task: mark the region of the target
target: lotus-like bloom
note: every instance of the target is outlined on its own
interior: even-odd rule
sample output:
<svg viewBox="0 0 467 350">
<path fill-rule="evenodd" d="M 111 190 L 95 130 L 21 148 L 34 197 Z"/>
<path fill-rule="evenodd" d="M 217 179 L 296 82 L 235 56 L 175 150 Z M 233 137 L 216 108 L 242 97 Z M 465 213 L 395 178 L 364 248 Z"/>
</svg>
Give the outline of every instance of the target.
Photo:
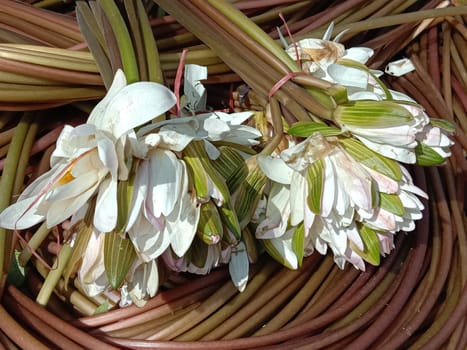
<svg viewBox="0 0 467 350">
<path fill-rule="evenodd" d="M 164 86 L 156 83 L 142 82 L 127 85 L 123 72 L 119 70 L 106 96 L 98 103 L 89 116 L 87 123 L 74 128 L 70 126 L 65 127 L 57 142 L 57 147 L 51 158 L 51 169 L 37 179 L 22 193 L 17 202 L 0 213 L 0 226 L 12 229 L 25 229 L 45 220 L 49 228 L 68 218 L 85 205 L 89 199 L 97 193 L 96 207 L 94 217 L 94 225 L 100 232 L 108 232 L 115 228 L 117 220 L 117 181 L 126 179 L 128 171 L 124 162 L 129 156 L 124 153 L 127 136 L 133 133 L 133 128 L 139 126 L 164 113 L 175 104 L 175 96 Z"/>
<path fill-rule="evenodd" d="M 281 256 L 278 260 L 286 262 L 289 267 L 296 268 L 299 263 L 299 257 L 309 255 L 314 249 L 325 255 L 328 246 L 333 251 L 336 262 L 342 269 L 346 260 L 359 269 L 364 269 L 364 260 L 378 265 L 380 254 L 387 254 L 392 246 L 392 235 L 399 230 L 409 231 L 415 229 L 414 220 L 420 219 L 423 206 L 416 195 L 426 196 L 423 191 L 414 186 L 407 171 L 395 162 L 389 163 L 376 154 L 367 149 L 357 141 L 332 137 L 325 138 L 320 133 L 315 133 L 304 141 L 283 151 L 279 157 L 259 157 L 258 162 L 262 170 L 272 181 L 264 220 L 257 227 L 256 238 L 270 240 L 266 247 L 268 251 Z M 303 248 L 300 252 L 296 251 L 295 237 L 302 230 L 303 234 L 302 242 Z M 358 156 L 364 154 L 361 162 Z M 365 160 L 372 159 L 371 163 Z"/>
</svg>

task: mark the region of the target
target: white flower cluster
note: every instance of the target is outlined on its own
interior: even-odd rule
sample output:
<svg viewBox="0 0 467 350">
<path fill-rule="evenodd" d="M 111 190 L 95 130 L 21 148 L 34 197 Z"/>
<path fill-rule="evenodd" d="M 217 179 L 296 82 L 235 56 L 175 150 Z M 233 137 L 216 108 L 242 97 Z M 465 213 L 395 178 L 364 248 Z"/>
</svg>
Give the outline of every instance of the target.
<svg viewBox="0 0 467 350">
<path fill-rule="evenodd" d="M 331 34 L 329 30 L 323 39 L 304 39 L 288 48 L 287 53 L 301 64 L 302 69 L 316 77 L 345 86 L 349 100 L 335 108 L 332 122 L 300 122 L 288 128 L 288 134 L 305 138 L 274 156 L 258 156 L 258 163 L 270 181 L 266 194 L 267 200 L 257 210 L 256 237 L 262 240 L 266 250 L 279 261 L 292 268 L 297 268 L 301 263 L 301 259 L 316 250 L 324 255 L 329 247 L 332 251 L 336 264 L 342 268 L 347 261 L 364 271 L 366 261 L 378 266 L 381 256 L 388 254 L 393 247 L 393 234 L 399 231 L 412 231 L 415 227 L 414 221 L 421 218 L 424 206 L 417 196 L 428 197 L 425 193 L 413 184 L 410 174 L 399 162 L 427 165 L 441 164 L 450 154 L 450 147 L 453 143 L 449 137 L 451 129 L 444 124 L 430 119 L 421 106 L 405 94 L 388 89 L 379 78 L 383 72 L 368 69 L 365 64 L 374 53 L 370 48 L 357 47 L 346 50 L 342 44 L 328 40 Z"/>
<path fill-rule="evenodd" d="M 233 144 L 249 147 L 258 143 L 259 132 L 255 129 L 241 124 L 252 114 L 248 112 L 231 114 L 214 112 L 171 119 L 152 123 L 147 127 L 142 126 L 165 113 L 176 104 L 176 97 L 169 89 L 159 83 L 139 82 L 127 85 L 124 73 L 119 69 L 106 96 L 98 103 L 89 116 L 87 123 L 74 127 L 66 125 L 57 141 L 56 148 L 51 157 L 51 169 L 33 182 L 24 190 L 16 202 L 0 214 L 0 226 L 10 229 L 26 229 L 44 221 L 49 228 L 70 219 L 72 224 L 84 219 L 93 200 L 92 232 L 83 255 L 78 277 L 85 292 L 92 296 L 107 290 L 110 284 L 104 263 L 106 234 L 115 233 L 131 240 L 136 254 L 126 278 L 127 285 L 121 290 L 128 292 L 131 299 L 138 303 L 156 293 L 158 285 L 157 259 L 165 253 L 169 268 L 205 273 L 221 262 L 229 262 L 232 248 L 240 242 L 235 241 L 221 252 L 219 246 L 209 247 L 209 258 L 200 266 L 181 267 L 180 263 L 189 250 L 197 234 L 202 202 L 211 199 L 221 208 L 227 197 L 221 193 L 214 182 L 209 183 L 208 198 L 199 198 L 199 194 L 193 187 L 193 171 L 184 159 L 184 150 L 194 143 L 201 142 L 210 159 L 218 159 L 220 152 L 213 143 L 220 140 Z M 248 274 L 248 259 L 246 254 L 233 254 L 233 264 L 244 269 L 231 272 L 239 288 L 244 288 Z"/>
</svg>

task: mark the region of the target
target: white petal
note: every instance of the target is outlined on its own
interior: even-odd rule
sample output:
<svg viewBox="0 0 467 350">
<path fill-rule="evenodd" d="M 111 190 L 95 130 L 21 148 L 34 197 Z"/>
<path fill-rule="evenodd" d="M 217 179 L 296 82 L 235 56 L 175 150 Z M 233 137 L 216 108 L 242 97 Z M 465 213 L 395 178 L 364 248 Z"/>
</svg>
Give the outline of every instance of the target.
<svg viewBox="0 0 467 350">
<path fill-rule="evenodd" d="M 105 130 L 111 132 L 111 130 L 106 128 L 107 124 L 103 117 L 105 111 L 108 106 L 110 102 L 118 92 L 124 88 L 127 84 L 126 78 L 124 72 L 120 69 L 118 69 L 115 75 L 111 86 L 108 91 L 106 95 L 94 108 L 91 112 L 86 123 L 95 125 L 98 129 Z"/>
<path fill-rule="evenodd" d="M 337 179 L 334 172 L 334 168 L 329 159 L 330 158 L 325 158 L 324 173 L 324 184 L 322 193 L 321 204 L 321 213 L 320 213 L 323 217 L 327 217 L 331 211 L 335 206 L 343 206 L 344 203 L 336 203 L 336 200 L 338 189 Z M 342 213 L 342 208 L 338 208 L 341 209 L 337 212 L 341 211 Z"/>
<path fill-rule="evenodd" d="M 150 191 L 150 206 L 153 214 L 157 217 L 162 215 L 166 216 L 170 214 L 179 198 L 180 188 L 181 184 L 182 168 L 181 161 L 170 151 L 157 149 L 152 152 L 151 156 L 149 172 Z"/>
<path fill-rule="evenodd" d="M 257 160 L 258 164 L 267 177 L 276 182 L 283 184 L 290 184 L 294 170 L 287 165 L 281 158 L 269 156 L 258 155 Z"/>
<path fill-rule="evenodd" d="M 335 153 L 334 159 L 339 180 L 345 187 L 345 189 L 349 196 L 352 202 L 365 210 L 370 210 L 372 207 L 372 178 L 361 166 L 354 161 L 351 161 L 343 152 Z"/>
<path fill-rule="evenodd" d="M 295 229 L 288 231 L 285 235 L 280 238 L 274 239 L 269 240 L 282 258 L 286 261 L 286 266 L 292 269 L 298 269 L 298 260 L 296 255 L 292 247 L 292 235 L 291 233 L 295 232 Z"/>
<path fill-rule="evenodd" d="M 94 218 L 93 222 L 95 227 L 102 232 L 111 232 L 115 227 L 117 223 L 118 210 L 117 201 L 117 179 L 106 178 L 100 185 L 96 202 L 96 206 L 94 214 Z"/>
<path fill-rule="evenodd" d="M 94 193 L 97 187 L 97 184 L 84 192 L 80 195 L 75 197 L 59 201 L 55 201 L 50 203 L 50 205 L 47 209 L 46 216 L 47 226 L 52 227 L 61 223 L 68 218 L 80 210 L 82 206 L 86 205 L 86 203 L 89 199 Z M 40 210 L 40 207 L 37 209 Z"/>
<path fill-rule="evenodd" d="M 206 90 L 199 80 L 205 80 L 207 77 L 207 67 L 194 64 L 185 64 L 184 79 L 184 94 L 183 107 L 193 112 L 198 111 L 202 111 L 206 109 Z"/>
<path fill-rule="evenodd" d="M 121 136 L 135 127 L 142 125 L 168 111 L 176 102 L 175 95 L 165 86 L 157 83 L 149 82 L 138 82 L 128 85 L 116 93 L 104 111 L 101 124 L 105 126 L 105 130 L 109 130 L 117 140 Z"/>
<path fill-rule="evenodd" d="M 30 197 L 19 201 L 12 205 L 8 207 L 0 213 L 0 227 L 8 229 L 15 229 L 20 230 L 28 228 L 44 220 L 45 217 L 43 215 L 39 215 L 35 213 L 38 206 L 40 202 L 37 197 Z"/>
<path fill-rule="evenodd" d="M 166 225 L 165 230 L 170 237 L 172 250 L 177 256 L 182 257 L 189 249 L 196 233 L 200 214 L 200 209 L 195 198 L 188 192 L 188 177 L 185 162 L 180 162 L 183 166 L 182 177 L 182 187 L 180 193 L 181 197 L 176 207 L 166 219 Z"/>
<path fill-rule="evenodd" d="M 292 179 L 290 187 L 290 223 L 292 226 L 296 226 L 304 220 L 304 215 L 308 191 L 307 180 L 301 173 L 293 172 Z"/>
<path fill-rule="evenodd" d="M 394 76 L 399 77 L 415 70 L 415 68 L 413 64 L 410 59 L 406 58 L 403 58 L 398 60 L 388 63 L 386 67 L 385 68 L 385 72 L 390 75 Z"/>
<path fill-rule="evenodd" d="M 273 183 L 270 191 L 265 220 L 259 224 L 256 230 L 256 237 L 260 239 L 273 238 L 281 237 L 286 232 L 290 211 L 290 192 L 287 187 L 276 183 Z"/>
<path fill-rule="evenodd" d="M 118 158 L 114 143 L 110 139 L 106 138 L 102 138 L 98 140 L 98 148 L 97 146 L 99 158 L 104 166 L 108 168 L 110 172 L 113 179 L 117 180 Z"/>
<path fill-rule="evenodd" d="M 383 98 L 382 97 L 375 93 L 370 91 L 356 91 L 358 92 L 350 93 L 349 95 L 349 99 L 353 101 L 358 100 L 380 100 Z"/>
<path fill-rule="evenodd" d="M 349 59 L 365 64 L 369 59 L 369 58 L 373 56 L 374 52 L 371 48 L 363 47 L 351 47 L 353 48 L 346 49 L 345 55 L 342 58 Z"/>
<path fill-rule="evenodd" d="M 209 158 L 213 160 L 217 159 L 220 155 L 221 154 L 220 152 L 213 144 L 206 140 L 204 140 L 203 139 L 206 152 L 208 154 Z"/>
<path fill-rule="evenodd" d="M 327 68 L 328 73 L 333 79 L 336 82 L 342 85 L 346 86 L 357 87 L 362 89 L 366 89 L 368 85 L 368 73 L 360 69 L 345 66 L 337 64 L 332 64 Z"/>
<path fill-rule="evenodd" d="M 79 195 L 89 188 L 95 186 L 98 182 L 99 179 L 95 171 L 90 171 L 83 174 L 79 177 L 74 179 L 71 181 L 60 186 L 56 187 L 47 193 L 44 200 L 50 201 L 54 201 L 66 199 L 74 197 Z"/>
<path fill-rule="evenodd" d="M 129 215 L 126 227 L 129 231 L 137 219 L 142 209 L 143 204 L 147 196 L 148 184 L 149 180 L 148 175 L 148 168 L 149 166 L 148 161 L 143 161 L 139 163 L 134 180 L 134 189 L 132 195 L 132 200 L 130 208 Z"/>
<path fill-rule="evenodd" d="M 235 286 L 242 293 L 245 289 L 248 281 L 249 269 L 249 261 L 247 252 L 246 247 L 243 242 L 240 241 L 236 247 L 232 251 L 231 255 L 231 259 L 229 263 L 229 270 L 232 281 Z"/>
<path fill-rule="evenodd" d="M 159 278 L 156 260 L 152 260 L 148 262 L 135 261 L 135 266 L 132 270 L 131 276 L 131 280 L 128 287 L 128 292 L 133 302 L 136 306 L 140 307 L 144 306 L 148 298 L 153 297 L 156 293 L 158 288 L 159 282 Z"/>
<path fill-rule="evenodd" d="M 208 136 L 211 141 L 217 141 L 222 140 L 222 135 L 229 132 L 231 130 L 230 128 L 225 121 L 215 118 L 210 118 L 205 120 L 203 125 L 204 129 L 208 132 Z"/>
<path fill-rule="evenodd" d="M 170 237 L 161 231 L 156 230 L 154 226 L 146 219 L 142 213 L 140 215 L 132 227 L 133 228 L 127 232 L 140 258 L 145 262 L 152 260 L 160 256 L 170 245 Z"/>
<path fill-rule="evenodd" d="M 93 232 L 90 237 L 86 248 L 84 252 L 81 266 L 78 272 L 78 278 L 82 287 L 88 296 L 94 296 L 99 294 L 104 291 L 109 284 L 105 271 L 104 262 L 104 235 L 99 233 Z"/>
<path fill-rule="evenodd" d="M 364 137 L 358 136 L 360 135 L 355 135 L 363 144 L 372 150 L 380 154 L 389 158 L 397 160 L 408 164 L 412 164 L 416 162 L 416 157 L 415 152 L 413 148 L 409 148 L 402 146 L 397 146 L 390 144 L 386 144 L 374 142 Z"/>
</svg>

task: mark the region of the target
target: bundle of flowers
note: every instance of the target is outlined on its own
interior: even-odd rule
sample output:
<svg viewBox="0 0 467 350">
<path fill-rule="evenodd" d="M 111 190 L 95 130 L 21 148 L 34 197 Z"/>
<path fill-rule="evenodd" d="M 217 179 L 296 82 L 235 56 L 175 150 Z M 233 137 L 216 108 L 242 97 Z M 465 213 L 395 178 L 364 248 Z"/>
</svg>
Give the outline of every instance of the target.
<svg viewBox="0 0 467 350">
<path fill-rule="evenodd" d="M 373 271 L 385 261 L 388 267 L 408 254 L 399 233 L 415 231 L 419 220 L 426 224 L 425 212 L 433 194 L 412 177 L 422 167 L 440 166 L 449 162 L 456 129 L 453 122 L 440 118 L 405 92 L 392 89 L 382 71 L 371 68 L 375 50 L 363 46 L 347 47 L 339 42 L 353 30 L 340 32 L 331 24 L 321 37 L 291 33 L 288 22 L 276 33 L 280 40 L 275 41 L 241 12 L 225 1 L 176 2 L 155 0 L 158 5 L 205 44 L 245 84 L 236 91 L 228 108 L 211 107 L 205 84 L 212 67 L 187 63 L 187 50 L 178 57 L 176 76 L 167 79 L 142 1 L 124 2 L 124 12 L 113 2 L 77 3 L 76 17 L 107 91 L 100 101 L 84 108 L 87 121 L 63 126 L 50 153 L 49 168 L 31 180 L 0 213 L 0 227 L 19 240 L 9 283 L 31 259 L 45 278 L 35 299 L 41 306 L 75 288 L 99 305 L 99 313 L 117 305 L 145 308 L 184 273 L 213 276 L 213 289 L 217 288 L 216 275 L 226 264 L 231 283 L 218 290 L 227 301 L 238 289 L 239 308 L 260 286 L 278 267 L 265 262 L 268 256 L 298 275 L 287 275 L 292 287 L 313 282 L 316 262 L 324 255 L 351 279 L 362 271 Z M 290 328 L 308 316 L 291 311 L 284 319 L 265 313 L 270 330 L 259 327 L 249 334 L 237 323 L 206 333 L 212 322 L 225 320 L 233 310 L 219 308 L 209 325 L 194 325 L 200 315 L 193 311 L 193 324 L 182 317 L 171 326 L 153 332 L 148 339 L 231 339 L 245 334 L 264 335 L 288 323 Z M 416 57 L 390 63 L 384 71 L 396 77 L 421 68 Z M 55 236 L 56 257 L 50 267 L 50 255 L 41 250 Z M 211 314 L 220 307 L 214 293 L 201 314 Z M 7 47 L 3 50 L 35 50 L 30 47 Z M 101 332 L 113 331 L 111 326 L 97 329 Z M 7 257 L 4 241 L 0 248 Z M 453 163 L 461 161 L 458 153 Z M 463 135 L 455 140 L 464 143 Z"/>
</svg>

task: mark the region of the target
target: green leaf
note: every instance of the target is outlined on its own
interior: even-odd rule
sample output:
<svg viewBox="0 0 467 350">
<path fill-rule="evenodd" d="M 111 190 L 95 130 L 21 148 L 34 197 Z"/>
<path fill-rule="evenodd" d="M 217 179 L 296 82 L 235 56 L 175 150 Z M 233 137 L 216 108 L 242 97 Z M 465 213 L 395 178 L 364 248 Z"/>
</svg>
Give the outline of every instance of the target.
<svg viewBox="0 0 467 350">
<path fill-rule="evenodd" d="M 212 163 L 212 161 L 207 154 L 202 141 L 193 141 L 184 149 L 184 159 L 194 172 L 194 184 L 197 192 L 197 196 L 207 201 L 209 192 L 209 186 L 207 178 L 208 177 L 221 194 L 224 200 L 224 203 L 221 208 L 220 211 L 224 223 L 234 236 L 240 239 L 241 235 L 241 229 L 236 215 L 231 204 L 231 196 L 225 180 L 221 174 L 216 170 Z M 202 191 L 201 196 L 198 191 Z M 204 180 L 201 178 L 204 176 Z"/>
<path fill-rule="evenodd" d="M 334 112 L 334 119 L 342 126 L 352 126 L 362 128 L 383 128 L 399 126 L 407 124 L 414 119 L 413 118 L 412 114 L 398 103 L 391 101 L 358 100 L 348 104 L 338 106 Z"/>
<path fill-rule="evenodd" d="M 311 121 L 301 121 L 293 124 L 288 130 L 288 134 L 295 136 L 302 137 L 308 137 L 317 132 L 321 133 L 324 136 L 332 136 L 339 135 L 343 132 L 336 128 L 329 126 L 325 124 Z"/>
<path fill-rule="evenodd" d="M 439 165 L 443 163 L 444 163 L 445 159 L 438 153 L 432 148 L 424 144 L 420 143 L 419 143 L 415 149 L 416 159 L 416 163 L 421 166 L 430 166 Z"/>
<path fill-rule="evenodd" d="M 7 279 L 8 283 L 13 285 L 18 288 L 22 286 L 25 280 L 25 268 L 19 263 L 19 259 L 18 259 L 21 252 L 17 250 L 15 250 L 13 256 L 13 258 L 10 265 L 8 274 Z"/>
<path fill-rule="evenodd" d="M 101 7 L 108 21 L 115 36 L 117 43 L 124 72 L 126 76 L 128 83 L 132 83 L 139 80 L 139 74 L 137 61 L 131 38 L 125 22 L 119 10 L 117 5 L 114 1 L 98 0 L 98 3 Z"/>
<path fill-rule="evenodd" d="M 376 231 L 364 225 L 362 225 L 358 228 L 360 235 L 363 242 L 364 247 L 363 251 L 360 250 L 350 241 L 351 248 L 358 254 L 366 261 L 374 266 L 378 266 L 380 263 L 380 246 L 378 237 Z"/>
<path fill-rule="evenodd" d="M 309 188 L 309 191 L 307 199 L 310 210 L 316 214 L 320 214 L 321 210 L 322 195 L 324 186 L 324 162 L 320 159 L 311 164 L 308 168 L 306 176 Z"/>
<path fill-rule="evenodd" d="M 225 202 L 222 206 L 218 208 L 223 224 L 228 228 L 227 235 L 224 235 L 224 240 L 231 244 L 236 244 L 241 238 L 241 230 L 239 222 L 237 215 L 235 211 L 232 207 L 230 201 L 229 202 Z"/>
<path fill-rule="evenodd" d="M 389 212 L 399 216 L 403 216 L 405 212 L 405 210 L 402 202 L 399 196 L 400 195 L 395 194 L 379 193 L 379 197 L 380 201 L 379 206 Z"/>
<path fill-rule="evenodd" d="M 130 239 L 126 237 L 124 239 L 119 231 L 112 231 L 114 232 L 105 233 L 104 248 L 104 265 L 106 274 L 113 289 L 119 288 L 123 282 L 136 257 L 136 252 Z"/>
<path fill-rule="evenodd" d="M 235 209 L 241 228 L 245 228 L 250 221 L 252 216 L 261 197 L 268 178 L 259 168 L 256 163 L 251 168 L 244 182 L 243 182 L 235 193 Z"/>
<path fill-rule="evenodd" d="M 297 258 L 298 262 L 298 266 L 301 266 L 303 261 L 304 255 L 304 254 L 305 231 L 303 221 L 296 229 L 293 235 L 292 240 L 292 248 Z"/>
<path fill-rule="evenodd" d="M 243 157 L 241 156 L 239 152 L 232 147 L 223 146 L 218 148 L 221 153 L 219 157 L 211 162 L 212 164 L 217 171 L 223 176 L 226 182 L 228 188 L 231 193 L 235 192 L 240 185 L 244 182 L 248 174 L 248 168 Z"/>
<path fill-rule="evenodd" d="M 430 118 L 430 124 L 436 127 L 438 127 L 448 132 L 453 133 L 455 132 L 456 128 L 455 124 L 454 124 L 447 120 L 435 118 Z"/>
<path fill-rule="evenodd" d="M 393 160 L 385 157 L 371 150 L 359 141 L 352 138 L 340 138 L 339 141 L 340 145 L 356 160 L 369 168 L 382 174 L 396 181 L 400 181 L 402 179 L 402 175 L 399 164 Z"/>
</svg>

